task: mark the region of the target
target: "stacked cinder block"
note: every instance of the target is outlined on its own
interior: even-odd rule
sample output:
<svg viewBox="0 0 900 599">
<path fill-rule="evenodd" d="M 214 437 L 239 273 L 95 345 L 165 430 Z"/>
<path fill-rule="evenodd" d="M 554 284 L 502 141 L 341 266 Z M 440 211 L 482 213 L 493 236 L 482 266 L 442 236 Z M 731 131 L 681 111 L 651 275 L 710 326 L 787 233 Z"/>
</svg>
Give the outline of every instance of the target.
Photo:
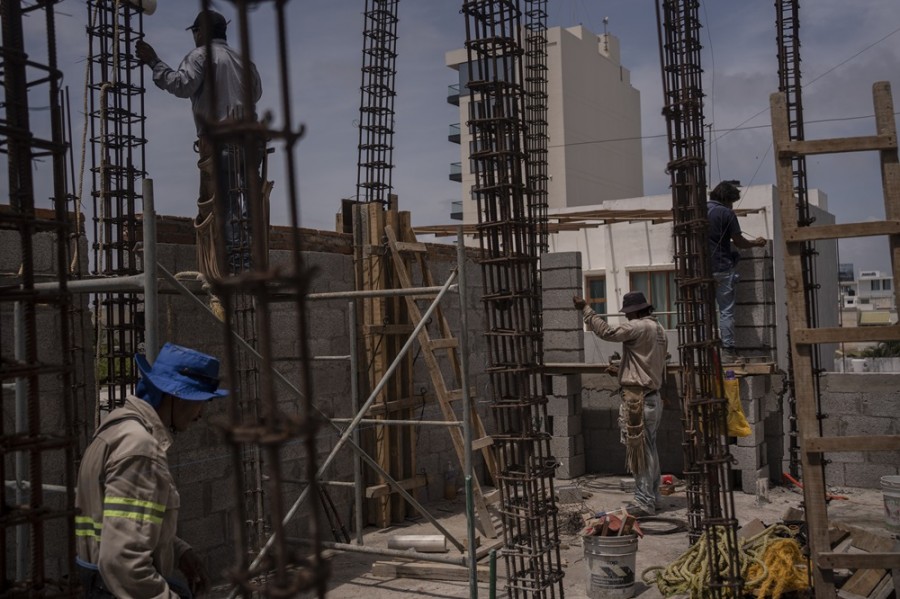
<svg viewBox="0 0 900 599">
<path fill-rule="evenodd" d="M 747 356 L 773 359 L 776 343 L 776 330 L 774 273 L 771 244 L 764 247 L 741 250 L 741 260 L 737 263 L 736 271 L 739 277 L 735 292 L 735 344 L 740 353 Z"/>
<path fill-rule="evenodd" d="M 821 409 L 825 417 L 822 422 L 824 436 L 886 435 L 900 433 L 900 402 L 897 391 L 900 386 L 900 373 L 829 373 L 820 379 Z M 880 452 L 845 452 L 828 454 L 829 461 L 825 470 L 825 481 L 830 486 L 840 486 L 870 488 L 880 488 L 880 477 L 900 473 L 900 451 L 884 451 Z"/>
<path fill-rule="evenodd" d="M 751 429 L 751 435 L 744 437 L 738 437 L 736 444 L 730 446 L 730 452 L 735 461 L 732 470 L 740 472 L 741 488 L 745 493 L 755 493 L 757 480 L 770 478 L 768 443 L 766 437 L 766 418 L 772 403 L 773 394 L 770 375 L 760 375 L 756 376 L 745 376 L 740 379 L 740 390 L 742 409 Z"/>
<path fill-rule="evenodd" d="M 572 295 L 582 295 L 581 255 L 578 251 L 542 254 L 541 262 L 543 297 L 544 363 L 560 362 L 581 363 L 584 359 L 584 349 L 583 328 L 580 314 L 572 306 Z M 556 474 L 558 478 L 567 479 L 582 475 L 585 471 L 585 444 L 582 430 L 581 377 L 578 373 L 549 376 L 547 383 L 549 427 L 551 434 L 551 454 L 561 463 Z"/>
</svg>

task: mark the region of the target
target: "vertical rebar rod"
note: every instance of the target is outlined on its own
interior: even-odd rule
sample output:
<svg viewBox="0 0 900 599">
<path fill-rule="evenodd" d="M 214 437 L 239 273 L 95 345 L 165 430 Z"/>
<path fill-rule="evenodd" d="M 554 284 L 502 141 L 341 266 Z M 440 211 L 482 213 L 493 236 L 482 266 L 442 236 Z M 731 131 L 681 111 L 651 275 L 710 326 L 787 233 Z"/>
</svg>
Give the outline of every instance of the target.
<svg viewBox="0 0 900 599">
<path fill-rule="evenodd" d="M 357 188 L 358 199 L 364 203 L 378 202 L 384 205 L 389 204 L 392 187 L 394 116 L 397 46 L 398 0 L 365 0 L 363 40 L 363 57 L 361 71 L 358 155 Z"/>
<path fill-rule="evenodd" d="M 678 330 L 684 427 L 685 475 L 687 482 L 689 537 L 693 543 L 702 532 L 708 536 L 709 578 L 706 583 L 710 597 L 740 596 L 743 586 L 740 565 L 732 489 L 731 457 L 728 451 L 726 418 L 727 403 L 724 397 L 718 337 L 715 326 L 715 282 L 712 277 L 708 243 L 703 100 L 699 8 L 699 0 L 660 0 L 656 5 L 659 46 L 669 153 L 668 171 L 671 178 L 678 309 Z M 721 559 L 719 545 L 724 546 L 726 557 Z"/>
<path fill-rule="evenodd" d="M 466 250 L 464 241 L 463 226 L 458 226 L 457 231 L 457 258 L 460 317 L 459 350 L 460 356 L 460 385 L 462 392 L 463 411 L 462 415 L 463 421 L 464 456 L 463 471 L 466 488 L 466 499 L 468 558 L 467 565 L 469 569 L 470 598 L 477 599 L 478 594 L 477 581 L 477 561 L 475 557 L 475 515 L 473 494 L 472 435 L 472 404 L 469 390 L 468 365 L 469 350 L 468 339 L 468 291 L 466 261 Z"/>
<path fill-rule="evenodd" d="M 775 0 L 778 54 L 779 91 L 784 92 L 788 114 L 788 129 L 791 140 L 804 140 L 804 126 L 801 78 L 799 0 Z M 801 461 L 796 406 L 795 383 L 792 352 L 788 350 L 785 383 L 789 425 L 788 438 L 789 469 L 792 476 L 799 478 Z M 807 305 L 807 327 L 815 328 L 818 323 L 817 276 L 815 262 L 817 254 L 815 243 L 807 240 L 802 247 L 802 267 L 804 292 Z M 804 227 L 812 225 L 816 219 L 810 213 L 807 178 L 806 156 L 801 155 L 792 157 L 792 175 L 798 218 L 797 226 Z M 821 413 L 820 375 L 823 371 L 821 367 L 821 347 L 815 344 L 811 349 L 813 369 L 813 383 L 817 409 Z M 790 334 L 788 334 L 788 347 L 790 347 Z M 821 435 L 822 419 L 819 423 Z"/>
<path fill-rule="evenodd" d="M 524 50 L 522 45 L 523 15 L 521 0 L 472 0 L 463 2 L 470 98 L 468 123 L 472 141 L 470 157 L 475 178 L 473 197 L 477 200 L 486 329 L 488 373 L 491 380 L 493 413 L 497 432 L 493 436 L 499 464 L 500 513 L 504 531 L 503 557 L 507 568 L 507 592 L 510 597 L 563 597 L 553 474 L 558 462 L 550 454 L 546 398 L 540 368 L 542 361 L 541 301 L 538 268 L 542 220 L 530 183 L 526 136 L 526 96 L 523 71 Z"/>
<path fill-rule="evenodd" d="M 9 209 L 0 214 L 0 220 L 21 261 L 15 284 L 0 287 L 0 302 L 12 306 L 15 320 L 12 343 L 0 345 L 0 383 L 16 382 L 16 412 L 11 426 L 4 421 L 9 412 L 0 413 L 0 443 L 10 460 L 0 460 L 0 481 L 6 481 L 6 467 L 14 464 L 17 488 L 14 500 L 0 502 L 0 534 L 4 539 L 17 538 L 17 559 L 8 559 L 9 542 L 0 547 L 0 582 L 4 596 L 74 596 L 78 586 L 74 572 L 74 418 L 71 345 L 69 322 L 71 298 L 67 288 L 68 246 L 72 226 L 68 219 L 65 162 L 66 148 L 61 107 L 61 72 L 57 69 L 54 0 L 25 6 L 19 0 L 0 0 L 0 27 L 2 31 L 3 117 L 0 121 L 0 143 L 7 155 Z M 36 204 L 34 182 L 38 158 L 50 156 L 52 195 L 47 209 Z M 52 247 L 49 257 L 58 287 L 46 294 L 36 292 L 37 261 L 45 259 L 40 249 L 45 239 Z M 50 124 L 49 138 L 43 138 L 31 129 L 29 99 L 43 94 L 49 108 Z M 44 10 L 46 35 L 24 36 L 23 19 L 28 12 Z M 45 502 L 45 477 L 63 481 L 63 498 Z M 65 555 L 56 565 L 44 555 L 52 543 L 65 546 Z M 42 53 L 36 43 L 46 43 L 46 65 L 28 58 Z M 53 328 L 53 343 L 40 343 L 39 334 L 47 334 L 48 325 Z"/>
</svg>

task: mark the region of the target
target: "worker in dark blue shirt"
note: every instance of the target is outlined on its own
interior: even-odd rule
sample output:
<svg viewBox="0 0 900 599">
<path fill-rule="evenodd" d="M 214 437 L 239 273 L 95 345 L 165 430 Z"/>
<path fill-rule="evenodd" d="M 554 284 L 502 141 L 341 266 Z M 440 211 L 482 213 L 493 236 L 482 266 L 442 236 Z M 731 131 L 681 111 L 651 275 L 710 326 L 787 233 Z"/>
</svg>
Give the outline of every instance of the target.
<svg viewBox="0 0 900 599">
<path fill-rule="evenodd" d="M 765 238 L 748 239 L 743 236 L 737 217 L 732 208 L 734 202 L 740 199 L 739 181 L 722 181 L 711 192 L 707 207 L 709 224 L 708 239 L 712 273 L 716 283 L 716 300 L 719 311 L 719 329 L 722 342 L 722 362 L 727 364 L 742 362 L 735 349 L 734 324 L 735 288 L 738 278 L 735 267 L 740 255 L 732 246 L 741 249 L 766 246 L 767 242 Z"/>
</svg>

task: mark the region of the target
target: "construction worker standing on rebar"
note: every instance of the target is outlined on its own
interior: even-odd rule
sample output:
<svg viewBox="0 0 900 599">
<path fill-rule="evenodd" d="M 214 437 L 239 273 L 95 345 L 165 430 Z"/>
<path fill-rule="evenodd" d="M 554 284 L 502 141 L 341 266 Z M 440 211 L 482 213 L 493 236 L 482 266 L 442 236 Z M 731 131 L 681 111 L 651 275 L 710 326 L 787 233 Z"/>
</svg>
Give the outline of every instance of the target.
<svg viewBox="0 0 900 599">
<path fill-rule="evenodd" d="M 185 56 L 177 69 L 173 69 L 160 59 L 154 49 L 143 40 L 136 43 L 136 56 L 152 69 L 154 82 L 160 88 L 178 97 L 190 98 L 198 137 L 195 150 L 199 152 L 200 185 L 196 220 L 198 270 L 208 280 L 222 278 L 216 257 L 217 236 L 223 235 L 227 258 L 226 264 L 231 274 L 249 269 L 250 237 L 248 205 L 264 204 L 272 185 L 259 182 L 259 164 L 265 152 L 264 146 L 258 150 L 256 164 L 248 165 L 244 148 L 239 144 L 219 144 L 219 156 L 214 157 L 214 147 L 206 133 L 208 125 L 255 115 L 255 104 L 263 94 L 257 68 L 251 63 L 251 80 L 244 82 L 241 55 L 227 44 L 227 21 L 223 15 L 213 10 L 199 12 L 190 28 L 196 47 Z M 222 197 L 225 201 L 225 223 L 216 223 L 215 197 Z M 212 296 L 210 306 L 220 319 L 225 317 L 218 299 Z M 247 195 L 248 189 L 259 189 L 262 195 L 260 202 L 251 202 Z M 207 42 L 211 48 L 212 85 L 208 82 L 207 57 Z M 225 190 L 218 189 L 213 163 L 215 157 L 220 180 L 228 186 Z M 253 105 L 245 106 L 245 84 L 250 86 Z M 264 215 L 269 211 L 261 205 Z"/>
<path fill-rule="evenodd" d="M 719 312 L 719 330 L 722 343 L 722 362 L 727 364 L 738 363 L 742 361 L 735 348 L 734 321 L 735 291 L 738 278 L 735 268 L 740 254 L 732 249 L 732 243 L 738 248 L 745 249 L 765 246 L 767 241 L 761 237 L 751 240 L 744 237 L 732 206 L 741 197 L 737 181 L 722 181 L 711 192 L 707 206 L 709 223 L 708 240 L 712 274 L 716 284 L 716 300 Z"/>
<path fill-rule="evenodd" d="M 81 461 L 77 483 L 75 520 L 77 561 L 86 598 L 189 598 L 206 590 L 209 580 L 203 563 L 190 546 L 175 535 L 180 501 L 165 455 L 173 440 L 167 430 L 184 431 L 200 416 L 206 401 L 227 395 L 228 391 L 219 389 L 219 363 L 217 359 L 194 350 L 167 343 L 151 367 L 141 354 L 135 357 L 141 376 L 134 395 L 127 397 L 123 406 L 111 412 L 96 431 Z M 176 566 L 184 575 L 188 586 L 173 578 Z"/>
<path fill-rule="evenodd" d="M 573 296 L 574 307 L 581 311 L 584 321 L 595 334 L 606 341 L 622 342 L 623 348 L 618 378 L 622 391 L 619 421 L 622 441 L 626 448 L 626 467 L 635 477 L 635 490 L 634 501 L 626 506 L 631 515 L 641 517 L 654 515 L 659 500 L 660 466 L 656 443 L 656 436 L 662 415 L 663 407 L 659 392 L 665 378 L 667 339 L 663 327 L 652 314 L 653 307 L 639 290 L 624 294 L 622 310 L 628 321 L 617 326 L 610 325 L 580 297 Z"/>
</svg>

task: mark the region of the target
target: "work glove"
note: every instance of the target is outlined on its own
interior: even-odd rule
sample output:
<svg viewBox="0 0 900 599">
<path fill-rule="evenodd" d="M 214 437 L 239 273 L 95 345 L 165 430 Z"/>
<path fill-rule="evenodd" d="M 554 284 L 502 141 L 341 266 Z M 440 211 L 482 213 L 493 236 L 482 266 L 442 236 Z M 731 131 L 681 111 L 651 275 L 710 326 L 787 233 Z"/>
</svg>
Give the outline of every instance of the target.
<svg viewBox="0 0 900 599">
<path fill-rule="evenodd" d="M 151 45 L 141 40 L 141 41 L 136 42 L 135 49 L 135 54 L 141 62 L 153 68 L 159 60 L 157 53 Z"/>
<path fill-rule="evenodd" d="M 575 308 L 579 310 L 581 310 L 585 307 L 586 303 L 586 301 L 582 298 L 576 295 L 573 295 L 573 303 Z"/>
<path fill-rule="evenodd" d="M 178 564 L 178 569 L 184 574 L 189 587 L 193 595 L 196 596 L 203 594 L 208 590 L 209 584 L 209 579 L 207 571 L 204 564 L 193 549 L 189 549 L 182 554 Z"/>
</svg>

